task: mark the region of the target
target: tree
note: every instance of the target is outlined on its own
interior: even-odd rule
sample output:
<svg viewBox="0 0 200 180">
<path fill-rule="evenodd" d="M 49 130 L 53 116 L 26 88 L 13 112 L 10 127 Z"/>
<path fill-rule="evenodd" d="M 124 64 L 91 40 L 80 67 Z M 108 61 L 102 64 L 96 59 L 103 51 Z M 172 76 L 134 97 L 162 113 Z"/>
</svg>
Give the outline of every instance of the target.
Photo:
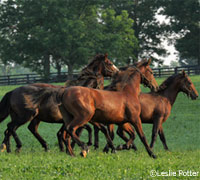
<svg viewBox="0 0 200 180">
<path fill-rule="evenodd" d="M 104 6 L 107 7 L 112 7 L 116 12 L 118 15 L 122 10 L 126 10 L 129 14 L 129 18 L 133 19 L 134 21 L 132 28 L 134 29 L 136 38 L 137 38 L 139 48 L 134 50 L 135 57 L 138 59 L 139 58 L 147 57 L 148 56 L 155 60 L 159 63 L 162 63 L 162 61 L 157 59 L 155 55 L 163 56 L 167 55 L 165 48 L 161 46 L 163 35 L 165 34 L 166 26 L 167 25 L 159 23 L 157 18 L 156 15 L 158 11 L 161 6 L 159 1 L 151 0 L 145 0 L 141 1 L 135 0 L 105 0 L 104 2 Z"/>
<path fill-rule="evenodd" d="M 69 74 L 72 74 L 74 68 L 78 68 L 86 63 L 89 57 L 93 56 L 97 53 L 107 52 L 117 59 L 121 59 L 121 62 L 128 57 L 133 57 L 133 54 L 131 50 L 137 47 L 137 42 L 134 36 L 134 32 L 132 29 L 132 25 L 133 21 L 129 18 L 127 12 L 123 11 L 122 14 L 115 15 L 115 11 L 108 9 L 104 10 L 96 1 L 86 1 L 82 0 L 78 1 L 66 0 L 44 0 L 40 1 L 28 0 L 21 0 L 17 1 L 9 0 L 1 4 L 0 23 L 0 29 L 1 27 L 0 38 L 2 43 L 0 53 L 1 59 L 6 63 L 7 61 L 16 62 L 32 69 L 44 75 L 44 77 L 48 78 L 50 70 L 50 65 L 53 65 L 60 74 L 62 65 L 67 65 Z M 111 29 L 109 24 L 111 19 L 113 20 Z"/>
<path fill-rule="evenodd" d="M 187 64 L 196 64 L 200 65 L 200 23 L 199 25 L 200 19 L 200 4 L 198 0 L 183 0 L 185 1 L 175 0 L 168 1 L 166 0 L 162 0 L 162 4 L 163 10 L 161 13 L 165 15 L 169 18 L 170 22 L 170 33 L 174 33 L 178 34 L 178 38 L 175 38 L 175 48 L 179 51 L 180 57 L 179 62 L 184 65 L 186 61 Z"/>
</svg>

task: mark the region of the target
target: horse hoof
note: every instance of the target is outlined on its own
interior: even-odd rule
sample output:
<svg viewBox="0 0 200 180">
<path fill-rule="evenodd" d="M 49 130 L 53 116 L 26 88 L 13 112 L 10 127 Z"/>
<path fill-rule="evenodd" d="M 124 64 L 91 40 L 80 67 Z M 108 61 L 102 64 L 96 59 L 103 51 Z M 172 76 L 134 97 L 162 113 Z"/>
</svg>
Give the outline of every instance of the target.
<svg viewBox="0 0 200 180">
<path fill-rule="evenodd" d="M 91 146 L 92 144 L 93 143 L 89 142 L 88 141 L 87 146 Z"/>
<path fill-rule="evenodd" d="M 64 152 L 64 149 L 60 149 L 60 152 Z"/>
<path fill-rule="evenodd" d="M 109 151 L 109 147 L 108 149 L 107 147 L 103 149 L 103 152 L 108 153 Z"/>
<path fill-rule="evenodd" d="M 50 150 L 49 149 L 45 149 L 45 152 L 50 152 Z"/>
<path fill-rule="evenodd" d="M 18 149 L 18 147 L 15 151 L 15 153 L 20 153 L 21 149 Z"/>
<path fill-rule="evenodd" d="M 87 155 L 87 151 L 86 150 L 82 150 L 80 154 L 81 156 L 85 158 Z"/>
<path fill-rule="evenodd" d="M 89 147 L 86 151 L 88 154 L 90 151 Z"/>
<path fill-rule="evenodd" d="M 116 153 L 116 150 L 114 149 L 112 149 L 111 153 Z"/>
<path fill-rule="evenodd" d="M 134 145 L 133 144 L 131 148 L 135 151 L 137 151 L 137 147 Z"/>
<path fill-rule="evenodd" d="M 2 143 L 4 144 L 1 144 L 1 148 L 0 146 L 1 152 L 4 152 L 6 149 L 6 144 Z"/>
<path fill-rule="evenodd" d="M 154 159 L 157 159 L 157 156 L 153 154 L 150 156 Z"/>
<path fill-rule="evenodd" d="M 122 150 L 123 149 L 123 145 L 118 145 L 120 146 L 117 146 L 116 150 Z"/>
<path fill-rule="evenodd" d="M 94 146 L 94 150 L 97 150 L 99 147 L 98 146 Z"/>
</svg>

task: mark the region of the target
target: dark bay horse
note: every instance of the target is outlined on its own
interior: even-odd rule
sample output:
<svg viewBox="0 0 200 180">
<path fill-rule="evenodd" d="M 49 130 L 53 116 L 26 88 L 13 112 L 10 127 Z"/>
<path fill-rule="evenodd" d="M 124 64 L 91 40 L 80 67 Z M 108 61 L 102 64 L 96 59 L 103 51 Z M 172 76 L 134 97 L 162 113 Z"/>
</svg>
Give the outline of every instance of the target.
<svg viewBox="0 0 200 180">
<path fill-rule="evenodd" d="M 21 150 L 22 144 L 19 138 L 16 133 L 17 128 L 22 125 L 29 121 L 32 121 L 28 127 L 29 129 L 39 141 L 46 151 L 48 148 L 46 143 L 37 131 L 39 123 L 42 121 L 52 123 L 63 123 L 62 116 L 57 105 L 54 101 L 53 97 L 49 96 L 46 100 L 42 99 L 38 101 L 41 91 L 46 88 L 50 88 L 54 91 L 62 91 L 66 87 L 57 86 L 46 84 L 41 83 L 37 83 L 31 85 L 19 87 L 14 90 L 7 93 L 3 98 L 0 103 L 0 123 L 10 114 L 11 118 L 11 122 L 7 125 L 8 127 L 5 132 L 5 137 L 2 143 L 2 152 L 6 147 L 8 152 L 10 152 L 10 138 L 12 134 L 16 142 L 17 146 L 17 151 Z M 103 84 L 104 76 L 110 76 L 118 70 L 114 64 L 108 59 L 107 55 L 97 55 L 86 68 L 83 69 L 80 75 L 76 81 L 73 81 L 73 85 L 79 85 L 86 86 L 94 88 L 102 88 Z M 35 97 L 32 96 L 35 94 L 37 95 L 37 105 L 35 102 Z M 58 138 L 60 138 L 59 133 L 58 134 Z M 71 81 L 67 84 L 72 83 Z"/>
<path fill-rule="evenodd" d="M 82 155 L 86 154 L 88 148 L 86 144 L 80 140 L 75 131 L 80 127 L 89 122 L 93 123 L 97 122 L 99 125 L 104 124 L 123 124 L 127 122 L 131 123 L 135 128 L 149 155 L 154 158 L 156 157 L 153 153 L 148 145 L 144 134 L 142 128 L 141 121 L 140 117 L 141 107 L 138 97 L 140 92 L 140 83 L 145 83 L 147 86 L 157 88 L 157 83 L 154 78 L 151 68 L 149 66 L 150 61 L 142 61 L 138 67 L 140 68 L 128 68 L 125 74 L 121 83 L 122 89 L 121 91 L 109 91 L 90 89 L 90 88 L 75 86 L 77 87 L 70 87 L 64 90 L 65 91 L 57 96 L 58 102 L 62 104 L 59 107 L 63 117 L 65 124 L 66 130 L 69 134 L 82 149 Z M 115 149 L 113 145 L 107 130 L 103 125 L 101 131 L 105 134 L 108 143 L 113 150 Z M 69 145 L 71 143 L 66 143 Z"/>
<path fill-rule="evenodd" d="M 142 93 L 139 96 L 139 98 L 141 106 L 141 112 L 140 117 L 143 123 L 153 124 L 152 134 L 152 138 L 150 146 L 152 149 L 156 140 L 157 134 L 159 134 L 159 135 L 164 147 L 164 149 L 168 150 L 168 146 L 167 146 L 165 137 L 162 125 L 168 118 L 170 115 L 172 107 L 174 103 L 179 92 L 183 92 L 184 93 L 193 100 L 197 99 L 198 97 L 198 93 L 194 85 L 190 79 L 183 70 L 182 73 L 171 76 L 164 81 L 159 87 L 158 92 Z M 123 139 L 126 141 L 126 145 L 120 145 L 117 149 L 119 150 L 124 149 L 128 149 L 132 146 L 136 151 L 136 146 L 132 143 L 135 138 L 135 134 L 134 130 L 130 124 L 126 123 L 121 126 L 118 126 L 117 134 Z M 114 126 L 110 124 L 109 131 L 114 134 Z M 130 135 L 130 139 L 129 139 L 125 136 L 125 132 L 129 134 Z"/>
</svg>

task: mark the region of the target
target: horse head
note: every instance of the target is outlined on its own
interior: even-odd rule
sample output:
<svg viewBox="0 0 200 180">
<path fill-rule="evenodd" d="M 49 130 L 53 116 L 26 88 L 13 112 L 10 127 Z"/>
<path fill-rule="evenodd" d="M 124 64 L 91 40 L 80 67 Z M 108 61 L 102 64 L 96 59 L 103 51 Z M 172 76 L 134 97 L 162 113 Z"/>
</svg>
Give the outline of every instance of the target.
<svg viewBox="0 0 200 180">
<path fill-rule="evenodd" d="M 150 66 L 151 60 L 152 59 L 146 60 L 146 59 L 137 63 L 136 64 L 136 68 L 141 74 L 141 80 L 142 84 L 143 84 L 148 87 L 153 91 L 157 91 L 158 87 L 158 85 L 153 74 L 153 72 Z"/>
<path fill-rule="evenodd" d="M 98 73 L 103 75 L 105 77 L 110 77 L 114 75 L 115 73 L 119 71 L 119 69 L 111 62 L 112 61 L 108 59 L 108 55 L 107 53 L 104 55 L 98 55 L 97 54 L 96 59 L 99 63 L 99 67 L 98 65 L 99 68 L 97 69 Z"/>
<path fill-rule="evenodd" d="M 180 84 L 180 91 L 181 91 L 187 94 L 187 96 L 191 98 L 193 100 L 197 99 L 198 97 L 198 93 L 194 85 L 191 80 L 185 72 L 184 69 L 177 80 Z"/>
</svg>

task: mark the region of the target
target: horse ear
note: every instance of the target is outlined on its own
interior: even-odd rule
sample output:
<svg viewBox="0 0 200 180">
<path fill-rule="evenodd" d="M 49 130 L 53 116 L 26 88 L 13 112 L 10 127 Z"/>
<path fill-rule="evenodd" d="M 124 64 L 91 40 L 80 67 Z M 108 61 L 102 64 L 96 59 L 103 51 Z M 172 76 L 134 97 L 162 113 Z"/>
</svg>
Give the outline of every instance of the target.
<svg viewBox="0 0 200 180">
<path fill-rule="evenodd" d="M 149 58 L 148 61 L 148 65 L 152 64 L 151 63 L 151 58 Z"/>
<path fill-rule="evenodd" d="M 184 70 L 183 71 L 182 69 L 182 74 L 185 78 L 186 74 Z"/>
<path fill-rule="evenodd" d="M 108 53 L 105 53 L 105 59 L 107 59 L 108 55 Z"/>
</svg>

